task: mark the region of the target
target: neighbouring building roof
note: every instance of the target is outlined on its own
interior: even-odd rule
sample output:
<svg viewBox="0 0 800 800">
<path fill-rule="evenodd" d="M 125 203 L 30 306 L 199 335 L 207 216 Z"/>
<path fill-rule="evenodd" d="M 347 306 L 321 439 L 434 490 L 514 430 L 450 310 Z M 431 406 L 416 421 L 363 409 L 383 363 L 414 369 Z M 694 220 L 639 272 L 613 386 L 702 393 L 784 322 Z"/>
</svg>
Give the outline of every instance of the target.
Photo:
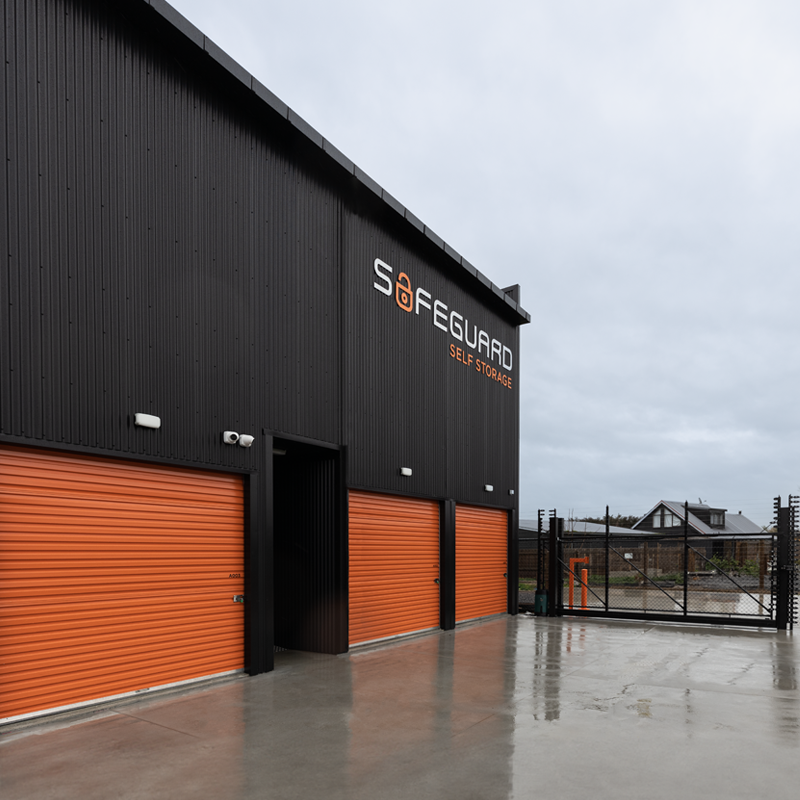
<svg viewBox="0 0 800 800">
<path fill-rule="evenodd" d="M 688 503 L 688 519 L 690 528 L 695 532 L 701 534 L 719 536 L 743 534 L 758 534 L 763 532 L 763 528 L 740 513 L 736 514 L 728 513 L 726 509 L 719 509 L 703 503 Z M 638 529 L 661 507 L 670 512 L 682 521 L 684 520 L 684 502 L 668 501 L 661 500 L 656 504 L 634 524 L 633 528 Z M 724 524 L 712 526 L 699 517 L 708 516 L 710 512 L 719 512 L 723 514 Z"/>
<path fill-rule="evenodd" d="M 605 524 L 601 523 L 596 523 L 574 520 L 565 520 L 565 532 L 584 533 L 605 533 Z M 524 536 L 523 532 L 538 532 L 538 519 L 532 520 L 520 520 L 519 524 L 520 536 Z M 610 533 L 620 534 L 631 533 L 631 529 L 617 526 L 609 526 Z M 549 530 L 549 520 L 544 520 L 544 526 L 543 530 Z"/>
</svg>

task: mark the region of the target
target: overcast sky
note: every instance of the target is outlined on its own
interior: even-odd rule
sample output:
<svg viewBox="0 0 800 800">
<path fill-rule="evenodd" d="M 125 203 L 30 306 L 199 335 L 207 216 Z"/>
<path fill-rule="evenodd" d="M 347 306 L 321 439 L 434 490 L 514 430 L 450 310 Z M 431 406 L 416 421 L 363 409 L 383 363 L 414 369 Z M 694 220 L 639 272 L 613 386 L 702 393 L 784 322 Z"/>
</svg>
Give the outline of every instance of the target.
<svg viewBox="0 0 800 800">
<path fill-rule="evenodd" d="M 800 494 L 797 346 L 800 328 L 800 4 L 793 0 L 497 0 L 482 2 L 433 0 L 378 3 L 373 0 L 172 0 L 174 6 L 496 284 L 522 284 L 522 303 L 534 319 L 522 332 L 521 517 L 535 517 L 537 508 L 557 508 L 560 515 L 600 515 L 608 503 L 612 513 L 643 514 L 660 499 L 706 501 L 768 524 L 773 495 Z"/>
</svg>

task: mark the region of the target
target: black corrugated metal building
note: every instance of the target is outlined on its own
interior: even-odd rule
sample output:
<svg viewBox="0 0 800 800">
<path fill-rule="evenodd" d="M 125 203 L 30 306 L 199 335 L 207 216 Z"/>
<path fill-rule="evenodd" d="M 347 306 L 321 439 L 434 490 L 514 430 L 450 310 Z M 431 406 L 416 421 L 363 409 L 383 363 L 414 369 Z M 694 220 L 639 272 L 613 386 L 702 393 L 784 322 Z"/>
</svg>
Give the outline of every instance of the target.
<svg viewBox="0 0 800 800">
<path fill-rule="evenodd" d="M 49 488 L 51 455 L 64 482 L 90 464 L 173 467 L 194 474 L 240 475 L 244 602 L 234 610 L 244 616 L 243 667 L 253 674 L 272 669 L 274 645 L 332 653 L 344 653 L 353 642 L 355 603 L 369 599 L 369 587 L 352 588 L 353 527 L 370 528 L 384 511 L 395 521 L 411 518 L 417 500 L 437 508 L 437 625 L 447 629 L 465 616 L 457 611 L 459 509 L 500 513 L 506 529 L 505 611 L 516 613 L 516 531 L 519 419 L 519 326 L 531 319 L 519 304 L 519 288 L 499 289 L 192 25 L 162 0 L 4 0 L 3 98 L 6 169 L 0 171 L 0 234 L 7 258 L 0 281 L 0 447 L 6 483 L 0 482 L 0 574 L 14 590 L 0 597 L 9 626 L 26 598 L 21 587 L 52 579 L 30 572 L 40 522 L 21 523 L 7 510 L 23 490 L 14 483 L 31 453 L 43 460 L 30 474 L 42 493 L 20 503 L 20 515 L 62 490 Z M 365 578 L 384 585 L 382 605 L 402 612 L 404 596 L 394 597 L 393 564 L 401 562 L 405 531 L 384 552 L 390 570 Z M 110 554 L 94 563 L 85 540 L 62 587 L 114 562 Z M 253 436 L 250 448 L 223 442 L 224 430 Z M 159 418 L 158 429 L 136 424 L 137 413 Z M 379 621 L 374 639 L 398 630 Z M 125 563 L 109 570 L 112 589 Z M 353 521 L 355 496 L 363 517 Z M 227 604 L 233 593 L 217 586 Z"/>
</svg>

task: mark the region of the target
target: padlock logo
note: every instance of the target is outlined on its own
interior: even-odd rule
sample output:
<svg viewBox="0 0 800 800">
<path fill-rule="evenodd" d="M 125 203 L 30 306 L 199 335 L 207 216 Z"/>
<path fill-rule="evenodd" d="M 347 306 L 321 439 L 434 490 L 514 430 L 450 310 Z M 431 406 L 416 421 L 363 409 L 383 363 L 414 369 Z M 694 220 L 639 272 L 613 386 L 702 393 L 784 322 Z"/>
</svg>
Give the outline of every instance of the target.
<svg viewBox="0 0 800 800">
<path fill-rule="evenodd" d="M 398 276 L 396 284 L 396 302 L 404 311 L 411 312 L 413 307 L 413 295 L 408 276 L 402 271 Z"/>
</svg>

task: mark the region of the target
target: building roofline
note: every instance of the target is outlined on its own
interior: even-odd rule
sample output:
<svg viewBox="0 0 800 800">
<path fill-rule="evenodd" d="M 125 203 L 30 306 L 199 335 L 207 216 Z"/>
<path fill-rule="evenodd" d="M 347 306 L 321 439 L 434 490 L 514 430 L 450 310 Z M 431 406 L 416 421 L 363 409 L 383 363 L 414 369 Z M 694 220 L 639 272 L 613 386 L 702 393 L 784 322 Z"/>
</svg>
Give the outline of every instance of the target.
<svg viewBox="0 0 800 800">
<path fill-rule="evenodd" d="M 266 87 L 165 0 L 131 0 L 139 5 L 148 6 L 174 31 L 203 52 L 253 96 L 253 101 L 264 105 L 284 119 L 301 135 L 318 148 L 329 159 L 374 195 L 390 210 L 420 232 L 468 275 L 472 282 L 480 284 L 491 294 L 504 303 L 507 310 L 513 313 L 518 325 L 531 322 L 531 315 L 514 299 L 480 272 L 452 247 L 416 217 L 366 173 L 326 139 L 292 109 Z"/>
</svg>

